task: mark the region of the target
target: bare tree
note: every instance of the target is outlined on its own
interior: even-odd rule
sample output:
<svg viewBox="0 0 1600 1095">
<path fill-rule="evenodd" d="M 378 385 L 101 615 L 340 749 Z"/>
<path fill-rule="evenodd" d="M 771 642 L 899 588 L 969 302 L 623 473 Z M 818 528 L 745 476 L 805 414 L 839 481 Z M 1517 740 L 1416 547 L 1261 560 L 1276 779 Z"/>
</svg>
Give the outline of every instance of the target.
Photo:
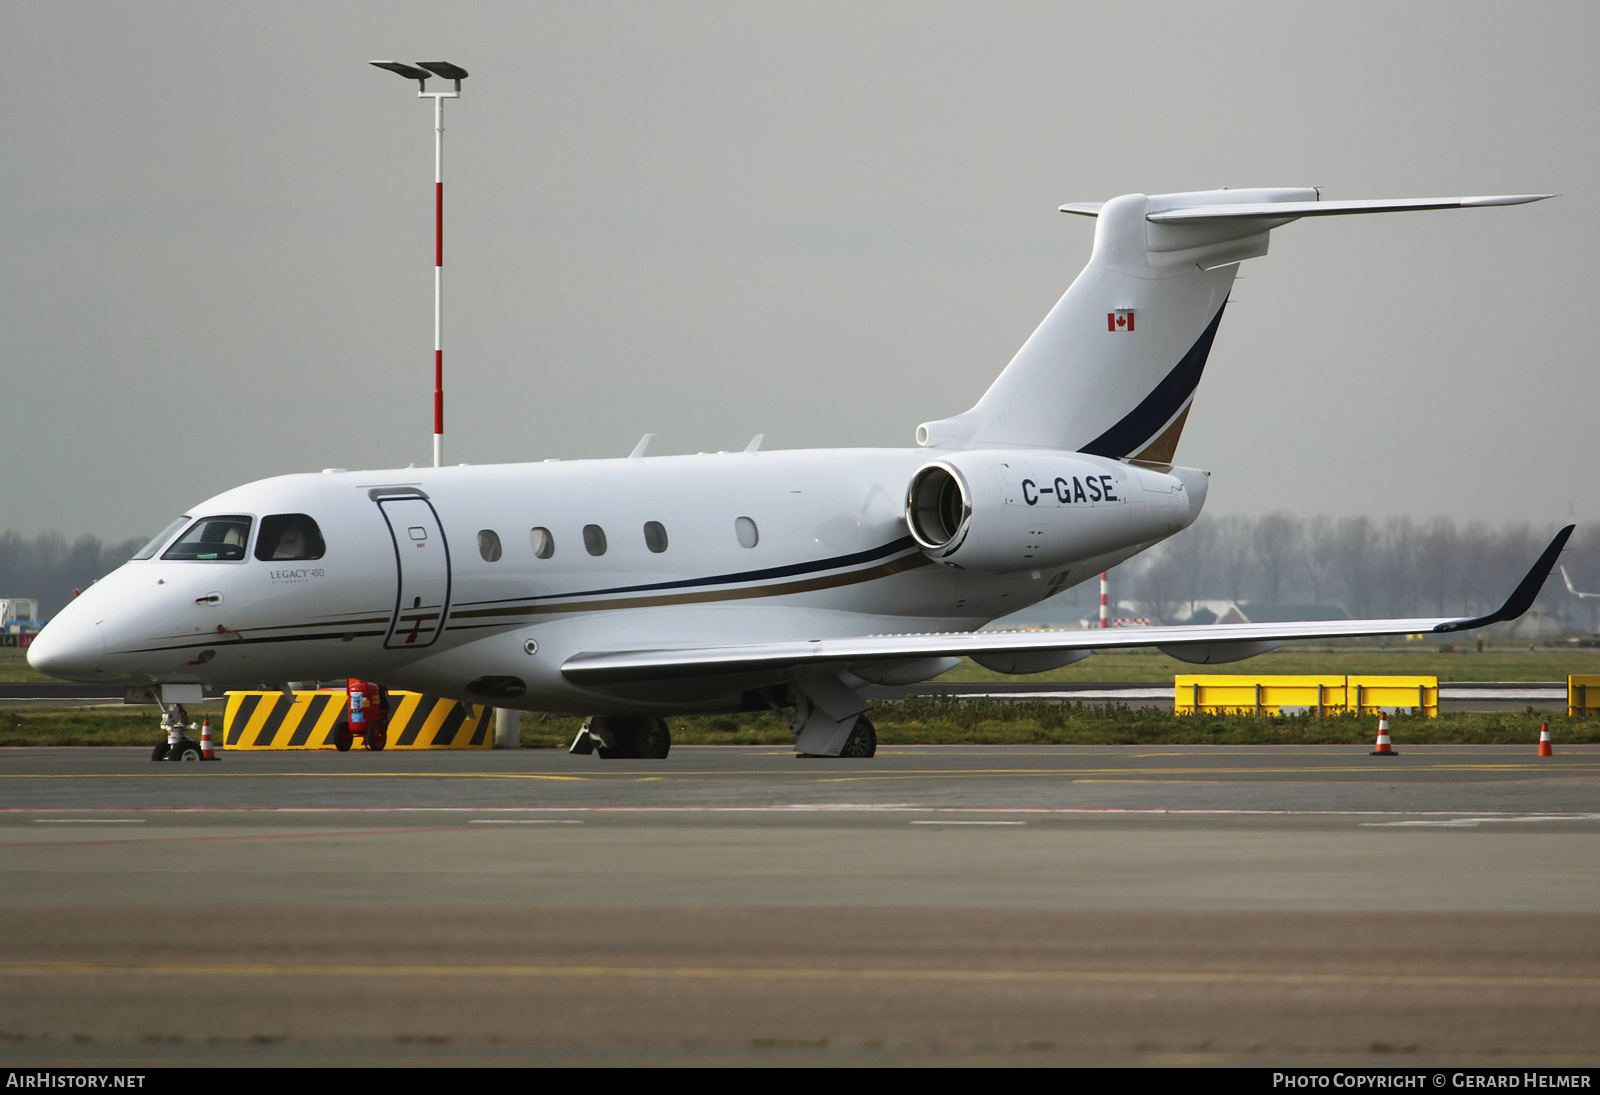
<svg viewBox="0 0 1600 1095">
<path fill-rule="evenodd" d="M 1237 602 L 1244 599 L 1245 583 L 1251 572 L 1250 530 L 1251 522 L 1246 518 L 1231 515 L 1221 518 L 1217 523 L 1218 549 L 1216 554 L 1227 593 L 1227 599 Z"/>
<path fill-rule="evenodd" d="M 1256 565 L 1264 600 L 1268 603 L 1281 603 L 1284 583 L 1297 558 L 1303 534 L 1301 521 L 1278 511 L 1264 516 L 1255 522 L 1250 542 L 1252 556 Z"/>
<path fill-rule="evenodd" d="M 1183 590 L 1189 613 L 1193 614 L 1195 603 L 1204 596 L 1205 583 L 1211 570 L 1218 539 L 1216 521 L 1202 516 L 1195 523 L 1166 542 L 1170 558 L 1183 577 Z"/>
<path fill-rule="evenodd" d="M 1333 587 L 1337 579 L 1336 569 L 1337 557 L 1334 522 L 1326 516 L 1319 515 L 1308 520 L 1303 540 L 1304 556 L 1304 567 L 1309 583 L 1313 603 L 1324 604 L 1333 593 Z"/>
<path fill-rule="evenodd" d="M 1342 586 L 1346 605 L 1353 616 L 1366 616 L 1374 598 L 1370 582 L 1369 565 L 1377 537 L 1369 519 L 1364 516 L 1340 518 L 1335 526 L 1333 535 L 1334 567 Z"/>
</svg>

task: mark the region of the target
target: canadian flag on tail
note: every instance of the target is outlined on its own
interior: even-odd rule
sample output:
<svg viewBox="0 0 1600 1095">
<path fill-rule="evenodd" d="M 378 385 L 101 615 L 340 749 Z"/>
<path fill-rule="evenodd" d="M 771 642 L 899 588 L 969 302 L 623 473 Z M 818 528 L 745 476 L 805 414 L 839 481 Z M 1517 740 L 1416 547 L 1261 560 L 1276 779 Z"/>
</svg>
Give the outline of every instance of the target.
<svg viewBox="0 0 1600 1095">
<path fill-rule="evenodd" d="M 1135 313 L 1133 309 L 1119 309 L 1108 313 L 1107 318 L 1109 331 L 1114 333 L 1121 332 L 1130 332 L 1134 331 Z"/>
</svg>

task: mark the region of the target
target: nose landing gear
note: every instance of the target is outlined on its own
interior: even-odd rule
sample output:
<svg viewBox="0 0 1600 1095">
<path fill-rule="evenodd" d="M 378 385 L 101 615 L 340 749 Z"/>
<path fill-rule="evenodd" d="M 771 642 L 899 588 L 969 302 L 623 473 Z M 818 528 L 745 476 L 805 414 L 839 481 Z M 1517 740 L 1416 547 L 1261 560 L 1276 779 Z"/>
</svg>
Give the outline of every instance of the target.
<svg viewBox="0 0 1600 1095">
<path fill-rule="evenodd" d="M 190 731 L 199 730 L 198 724 L 189 722 L 187 713 L 181 704 L 162 704 L 162 727 L 168 739 L 152 748 L 151 761 L 198 762 L 209 758 L 203 755 L 200 743 L 189 736 Z"/>
</svg>

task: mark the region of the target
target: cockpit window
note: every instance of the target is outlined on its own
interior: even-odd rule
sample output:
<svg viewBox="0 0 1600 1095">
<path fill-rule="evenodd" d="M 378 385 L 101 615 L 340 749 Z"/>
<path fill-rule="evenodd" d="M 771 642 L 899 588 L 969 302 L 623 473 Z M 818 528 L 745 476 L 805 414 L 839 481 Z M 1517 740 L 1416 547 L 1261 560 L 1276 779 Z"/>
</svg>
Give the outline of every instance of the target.
<svg viewBox="0 0 1600 1095">
<path fill-rule="evenodd" d="M 130 558 L 134 560 L 146 560 L 152 558 L 159 549 L 182 527 L 192 519 L 188 514 L 176 519 Z"/>
<path fill-rule="evenodd" d="M 261 519 L 261 527 L 254 554 L 258 560 L 267 561 L 321 559 L 325 553 L 325 544 L 317 523 L 306 514 L 279 514 L 266 516 Z"/>
<path fill-rule="evenodd" d="M 162 560 L 220 561 L 244 560 L 252 519 L 244 516 L 219 516 L 199 519 L 162 556 Z"/>
</svg>

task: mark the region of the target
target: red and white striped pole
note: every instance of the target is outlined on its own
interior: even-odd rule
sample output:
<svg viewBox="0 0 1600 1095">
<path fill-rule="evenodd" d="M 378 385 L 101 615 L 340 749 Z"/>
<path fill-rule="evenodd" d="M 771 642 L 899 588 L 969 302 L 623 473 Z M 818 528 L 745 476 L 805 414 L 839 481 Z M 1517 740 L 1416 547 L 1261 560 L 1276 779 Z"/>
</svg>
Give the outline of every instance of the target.
<svg viewBox="0 0 1600 1095">
<path fill-rule="evenodd" d="M 460 97 L 461 81 L 469 75 L 466 70 L 452 63 L 436 61 L 413 64 L 396 61 L 374 61 L 370 64 L 418 82 L 418 98 L 433 98 L 435 105 L 435 204 L 434 334 L 433 459 L 435 468 L 443 465 L 442 300 L 443 278 L 443 182 L 442 165 L 443 119 L 443 99 Z M 454 90 L 427 92 L 427 80 L 435 77 L 452 81 Z"/>
<path fill-rule="evenodd" d="M 1108 573 L 1103 571 L 1100 576 L 1099 628 L 1109 628 L 1108 611 Z"/>
<path fill-rule="evenodd" d="M 443 95 L 435 95 L 436 168 L 435 193 L 435 232 L 436 254 L 434 285 L 434 362 L 435 366 L 433 448 L 433 466 L 440 467 L 443 463 L 444 409 L 442 379 L 442 317 L 443 203 L 442 158 L 443 122 Z"/>
</svg>

